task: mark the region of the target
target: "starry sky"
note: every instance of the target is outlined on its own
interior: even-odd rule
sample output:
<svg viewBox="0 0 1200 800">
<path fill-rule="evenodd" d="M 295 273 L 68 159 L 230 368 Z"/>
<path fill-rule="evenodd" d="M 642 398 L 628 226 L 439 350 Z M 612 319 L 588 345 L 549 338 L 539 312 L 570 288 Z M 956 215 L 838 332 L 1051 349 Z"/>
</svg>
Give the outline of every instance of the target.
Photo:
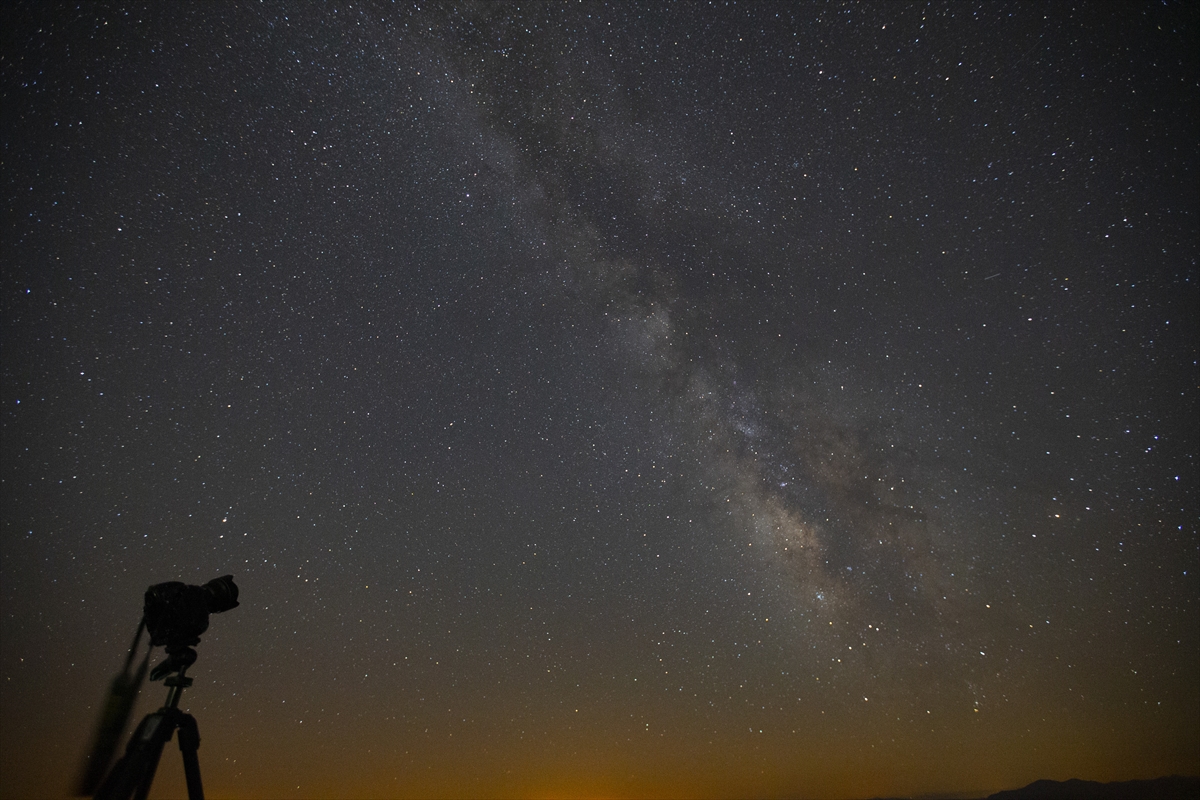
<svg viewBox="0 0 1200 800">
<path fill-rule="evenodd" d="M 0 796 L 66 794 L 111 676 L 121 668 L 149 584 L 235 575 L 242 606 L 212 619 L 182 705 L 198 717 L 205 788 L 215 797 L 976 796 L 1042 779 L 1121 780 L 1200 772 L 1200 597 L 1198 536 L 1197 9 L 1189 4 L 583 4 L 24 4 L 0 20 L 2 348 Z M 179 754 L 166 750 L 153 796 L 183 794 Z M 156 683 L 143 690 L 138 716 L 165 698 Z"/>
</svg>

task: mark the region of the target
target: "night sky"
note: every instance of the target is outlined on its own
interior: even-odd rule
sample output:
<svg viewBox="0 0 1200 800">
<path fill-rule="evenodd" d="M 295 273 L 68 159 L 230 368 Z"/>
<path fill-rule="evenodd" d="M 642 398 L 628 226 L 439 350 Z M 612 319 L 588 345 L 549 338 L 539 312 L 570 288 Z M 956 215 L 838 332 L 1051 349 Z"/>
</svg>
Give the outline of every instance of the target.
<svg viewBox="0 0 1200 800">
<path fill-rule="evenodd" d="M 1118 780 L 1200 772 L 1200 537 L 1198 533 L 1198 59 L 1195 4 L 757 4 L 346 5 L 227 3 L 8 7 L 0 20 L 3 512 L 0 572 L 0 796 L 66 795 L 110 679 L 122 666 L 149 584 L 236 576 L 242 606 L 212 619 L 182 705 L 198 718 L 205 789 L 214 797 L 980 795 L 1043 778 Z M 154 797 L 184 794 L 179 752 L 165 750 Z M 144 688 L 137 716 L 163 703 L 162 686 Z"/>
</svg>

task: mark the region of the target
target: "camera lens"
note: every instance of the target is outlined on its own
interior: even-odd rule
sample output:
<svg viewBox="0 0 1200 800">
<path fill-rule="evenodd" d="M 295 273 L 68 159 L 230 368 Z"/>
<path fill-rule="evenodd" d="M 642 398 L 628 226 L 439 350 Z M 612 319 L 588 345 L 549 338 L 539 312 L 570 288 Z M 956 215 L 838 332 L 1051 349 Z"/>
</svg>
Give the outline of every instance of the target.
<svg viewBox="0 0 1200 800">
<path fill-rule="evenodd" d="M 239 606 L 238 599 L 239 591 L 231 575 L 226 575 L 208 582 L 201 587 L 209 594 L 209 613 L 220 613 Z"/>
</svg>

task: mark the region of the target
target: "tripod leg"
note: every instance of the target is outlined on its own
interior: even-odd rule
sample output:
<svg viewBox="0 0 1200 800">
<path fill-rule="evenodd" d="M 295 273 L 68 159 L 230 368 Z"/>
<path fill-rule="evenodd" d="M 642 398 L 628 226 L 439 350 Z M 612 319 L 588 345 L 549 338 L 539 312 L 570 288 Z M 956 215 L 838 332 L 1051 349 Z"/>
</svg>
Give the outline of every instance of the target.
<svg viewBox="0 0 1200 800">
<path fill-rule="evenodd" d="M 177 722 L 178 726 L 178 743 L 182 756 L 188 792 L 189 800 L 203 800 L 203 791 L 197 752 L 200 741 L 197 724 L 193 716 L 181 713 Z"/>
<path fill-rule="evenodd" d="M 144 800 L 152 782 L 164 744 L 171 738 L 176 723 L 169 719 L 166 713 L 161 711 L 146 716 L 135 731 L 128 744 L 124 754 L 113 768 L 95 795 L 95 800 L 128 800 L 138 791 L 138 797 Z"/>
<path fill-rule="evenodd" d="M 147 761 L 147 766 L 142 776 L 142 780 L 134 795 L 134 800 L 147 800 L 151 789 L 163 748 L 170 737 L 172 726 L 167 728 L 167 735 L 149 755 Z"/>
</svg>

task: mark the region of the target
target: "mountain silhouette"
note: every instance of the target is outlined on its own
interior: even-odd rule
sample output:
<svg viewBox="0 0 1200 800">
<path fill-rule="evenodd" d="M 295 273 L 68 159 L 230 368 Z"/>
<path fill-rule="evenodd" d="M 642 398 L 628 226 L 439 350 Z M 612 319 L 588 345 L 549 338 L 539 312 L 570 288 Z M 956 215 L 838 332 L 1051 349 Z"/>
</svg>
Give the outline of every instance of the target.
<svg viewBox="0 0 1200 800">
<path fill-rule="evenodd" d="M 1200 777 L 1169 776 L 1155 779 L 1105 783 L 1072 779 L 1064 782 L 1040 780 L 1019 789 L 1002 791 L 989 796 L 986 800 L 1200 800 Z"/>
</svg>

